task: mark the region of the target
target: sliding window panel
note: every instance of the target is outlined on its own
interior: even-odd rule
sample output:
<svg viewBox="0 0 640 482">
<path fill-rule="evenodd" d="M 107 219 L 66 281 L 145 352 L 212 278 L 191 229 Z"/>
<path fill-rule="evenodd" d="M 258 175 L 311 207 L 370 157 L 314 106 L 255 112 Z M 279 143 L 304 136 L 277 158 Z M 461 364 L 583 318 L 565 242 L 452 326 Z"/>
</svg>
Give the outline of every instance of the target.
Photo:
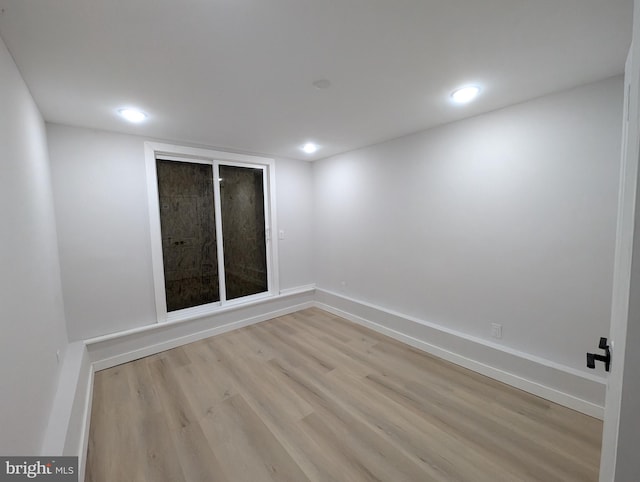
<svg viewBox="0 0 640 482">
<path fill-rule="evenodd" d="M 157 172 L 164 269 L 167 311 L 174 311 L 220 301 L 218 276 L 213 177 L 212 165 L 198 163 L 157 160 Z"/>
<path fill-rule="evenodd" d="M 266 251 L 265 222 L 264 169 L 232 166 L 219 164 L 219 173 L 223 243 L 226 299 L 230 300 L 268 291 L 267 255 Z"/>
</svg>

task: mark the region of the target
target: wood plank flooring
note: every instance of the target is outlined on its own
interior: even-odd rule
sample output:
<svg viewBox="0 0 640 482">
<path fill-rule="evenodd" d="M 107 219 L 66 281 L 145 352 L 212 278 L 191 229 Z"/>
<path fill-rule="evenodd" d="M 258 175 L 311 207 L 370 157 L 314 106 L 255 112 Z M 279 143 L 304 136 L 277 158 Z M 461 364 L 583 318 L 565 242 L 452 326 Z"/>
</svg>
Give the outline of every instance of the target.
<svg viewBox="0 0 640 482">
<path fill-rule="evenodd" d="M 492 481 L 596 481 L 598 477 L 602 422 L 431 356 L 318 309 L 308 309 L 99 372 L 95 377 L 86 480 L 91 482 L 272 481 Z"/>
</svg>

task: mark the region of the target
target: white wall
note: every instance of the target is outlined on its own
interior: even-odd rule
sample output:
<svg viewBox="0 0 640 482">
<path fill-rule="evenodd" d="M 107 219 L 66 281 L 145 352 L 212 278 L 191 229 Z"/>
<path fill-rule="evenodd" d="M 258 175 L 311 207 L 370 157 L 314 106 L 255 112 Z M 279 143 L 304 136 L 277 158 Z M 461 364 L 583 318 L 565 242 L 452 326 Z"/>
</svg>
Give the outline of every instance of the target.
<svg viewBox="0 0 640 482">
<path fill-rule="evenodd" d="M 0 454 L 35 454 L 40 453 L 59 374 L 59 367 L 56 362 L 56 349 L 64 356 L 67 344 L 59 271 L 59 266 L 45 128 L 42 118 L 4 43 L 0 40 L 0 202 L 0 222 L 2 226 L 2 238 L 0 247 Z"/>
<path fill-rule="evenodd" d="M 490 339 L 490 323 L 503 324 L 503 338 L 499 343 L 585 372 L 585 352 L 595 349 L 599 336 L 608 335 L 617 201 L 622 103 L 622 78 L 614 78 L 314 163 L 315 236 L 314 255 L 316 280 L 318 287 L 484 339 Z"/>
<path fill-rule="evenodd" d="M 73 340 L 79 340 L 150 324 L 156 322 L 151 259 L 144 149 L 145 138 L 52 124 L 47 124 L 62 269 L 62 278 L 69 337 Z M 285 231 L 285 240 L 279 241 L 280 275 L 281 290 L 312 283 L 311 256 L 311 166 L 306 163 L 277 159 L 276 164 L 278 226 Z"/>
<path fill-rule="evenodd" d="M 143 140 L 136 137 L 47 124 L 50 157 L 51 161 L 64 297 L 68 331 L 70 340 L 77 340 L 145 325 L 155 321 L 155 309 L 149 241 L 149 228 L 144 159 Z"/>
<path fill-rule="evenodd" d="M 279 230 L 284 230 L 285 238 L 279 241 L 280 285 L 281 289 L 293 288 L 314 283 L 312 264 L 312 232 L 313 198 L 312 165 L 306 162 L 284 159 L 276 159 L 276 166 L 277 200 L 278 224 Z"/>
</svg>

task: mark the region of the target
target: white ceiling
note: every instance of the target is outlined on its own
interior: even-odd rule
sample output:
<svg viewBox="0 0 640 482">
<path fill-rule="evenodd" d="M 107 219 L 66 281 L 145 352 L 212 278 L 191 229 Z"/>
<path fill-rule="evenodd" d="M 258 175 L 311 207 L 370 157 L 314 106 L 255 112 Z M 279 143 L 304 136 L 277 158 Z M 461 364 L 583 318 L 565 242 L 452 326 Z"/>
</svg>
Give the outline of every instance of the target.
<svg viewBox="0 0 640 482">
<path fill-rule="evenodd" d="M 631 36 L 632 0 L 138 0 L 0 0 L 0 32 L 47 121 L 109 130 L 269 155 L 303 159 L 321 158 L 621 73 Z M 483 95 L 470 106 L 453 106 L 447 97 L 454 87 L 471 82 L 483 85 Z M 151 116 L 143 125 L 129 125 L 116 115 L 117 108 L 133 105 L 142 108 Z M 298 147 L 311 139 L 323 147 L 312 157 L 301 152 Z M 333 85 L 327 90 L 316 89 L 311 83 L 327 77 Z"/>
</svg>

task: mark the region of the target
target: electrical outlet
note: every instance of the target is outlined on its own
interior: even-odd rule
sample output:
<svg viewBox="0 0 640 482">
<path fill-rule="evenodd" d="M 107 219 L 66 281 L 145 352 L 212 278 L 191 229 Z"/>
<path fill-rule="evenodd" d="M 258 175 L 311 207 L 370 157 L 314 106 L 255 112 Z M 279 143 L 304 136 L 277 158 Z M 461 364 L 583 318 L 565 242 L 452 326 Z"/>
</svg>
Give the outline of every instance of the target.
<svg viewBox="0 0 640 482">
<path fill-rule="evenodd" d="M 502 338 L 502 324 L 492 323 L 491 326 L 491 335 L 493 338 L 500 339 Z"/>
</svg>

